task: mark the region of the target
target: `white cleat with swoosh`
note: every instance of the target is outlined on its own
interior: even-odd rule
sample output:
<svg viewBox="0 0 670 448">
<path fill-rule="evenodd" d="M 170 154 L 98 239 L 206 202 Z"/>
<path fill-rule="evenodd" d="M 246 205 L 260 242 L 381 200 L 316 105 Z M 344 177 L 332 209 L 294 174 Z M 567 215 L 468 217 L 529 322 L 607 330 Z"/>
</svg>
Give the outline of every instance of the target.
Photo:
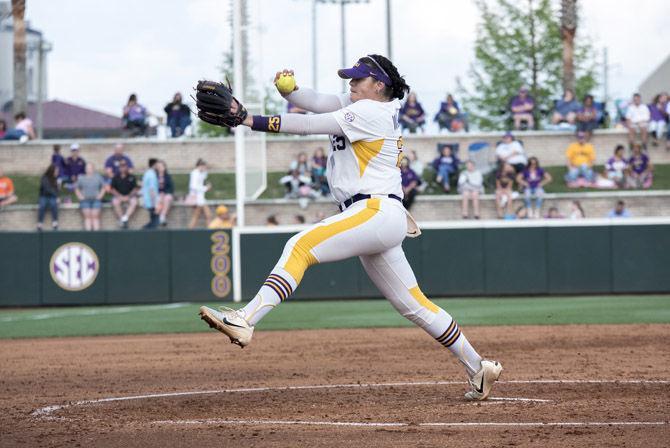
<svg viewBox="0 0 670 448">
<path fill-rule="evenodd" d="M 485 400 L 489 395 L 495 381 L 497 381 L 500 376 L 503 369 L 501 364 L 497 361 L 481 360 L 481 369 L 468 381 L 472 389 L 465 394 L 466 400 Z"/>
<path fill-rule="evenodd" d="M 209 326 L 223 333 L 229 337 L 232 343 L 236 344 L 243 348 L 250 343 L 253 335 L 254 327 L 250 326 L 244 318 L 240 315 L 238 311 L 230 308 L 221 307 L 219 311 L 213 309 L 202 305 L 199 312 L 201 319 L 208 323 Z"/>
</svg>

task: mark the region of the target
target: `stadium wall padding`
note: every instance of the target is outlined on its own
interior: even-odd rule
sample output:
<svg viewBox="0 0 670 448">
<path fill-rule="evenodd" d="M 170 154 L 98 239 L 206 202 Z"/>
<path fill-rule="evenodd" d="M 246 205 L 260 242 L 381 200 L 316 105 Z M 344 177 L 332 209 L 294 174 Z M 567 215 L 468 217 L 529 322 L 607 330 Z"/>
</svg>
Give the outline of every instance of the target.
<svg viewBox="0 0 670 448">
<path fill-rule="evenodd" d="M 420 238 L 404 240 L 403 247 L 421 288 L 428 296 L 471 296 L 577 294 L 646 293 L 670 293 L 670 225 L 635 225 L 609 226 L 592 226 L 436 229 L 424 230 Z M 340 262 L 318 265 L 309 269 L 293 298 L 350 298 L 379 297 L 380 293 L 369 281 L 357 258 Z M 293 234 L 247 234 L 241 236 L 241 250 L 242 294 L 244 298 L 253 297 L 281 254 L 284 244 Z"/>
<path fill-rule="evenodd" d="M 82 232 L 0 232 L 0 306 L 77 305 L 124 304 L 135 303 L 161 303 L 187 301 L 216 301 L 232 299 L 232 254 L 229 231 L 207 231 L 170 230 L 166 231 Z"/>
<path fill-rule="evenodd" d="M 420 238 L 406 240 L 403 246 L 423 291 L 431 297 L 550 294 L 670 293 L 670 225 L 594 226 L 494 228 L 428 229 Z M 0 306 L 84 305 L 232 300 L 232 247 L 230 231 L 186 230 L 163 231 L 57 232 L 0 232 Z M 380 297 L 377 289 L 368 278 L 357 258 L 319 265 L 309 269 L 294 297 L 314 299 Z M 245 299 L 253 297 L 280 256 L 290 233 L 240 234 L 242 294 Z"/>
</svg>

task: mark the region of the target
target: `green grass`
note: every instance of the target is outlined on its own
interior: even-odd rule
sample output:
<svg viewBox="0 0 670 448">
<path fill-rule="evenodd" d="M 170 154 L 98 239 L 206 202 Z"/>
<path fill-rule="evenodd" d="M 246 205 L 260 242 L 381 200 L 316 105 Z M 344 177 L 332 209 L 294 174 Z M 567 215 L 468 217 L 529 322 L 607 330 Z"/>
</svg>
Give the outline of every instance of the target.
<svg viewBox="0 0 670 448">
<path fill-rule="evenodd" d="M 670 295 L 639 296 L 598 296 L 578 297 L 438 299 L 434 302 L 445 308 L 463 325 L 539 325 L 584 324 L 663 323 L 670 323 Z M 179 333 L 211 331 L 197 316 L 199 304 L 173 304 L 171 308 L 159 305 L 114 306 L 22 309 L 0 311 L 0 338 L 52 337 L 157 333 Z M 392 327 L 405 327 L 413 325 L 403 318 L 384 300 L 310 301 L 294 300 L 279 306 L 258 325 L 259 330 Z"/>
<path fill-rule="evenodd" d="M 210 173 L 208 179 L 212 183 L 213 187 L 207 195 L 208 199 L 214 200 L 235 199 L 235 179 L 233 173 Z M 9 174 L 14 183 L 16 192 L 19 199 L 18 204 L 36 204 L 38 199 L 39 181 L 39 176 L 33 176 Z M 563 179 L 566 172 L 566 167 L 546 167 L 554 180 L 544 188 L 547 193 L 561 193 L 581 191 L 604 191 L 590 188 L 574 190 L 567 187 Z M 286 172 L 268 172 L 267 189 L 259 198 L 265 199 L 280 198 L 284 197 L 285 187 L 279 184 L 279 180 Z M 664 165 L 655 165 L 654 183 L 651 190 L 670 190 L 670 164 Z M 188 188 L 188 174 L 173 174 L 176 194 L 180 198 L 186 195 Z M 440 186 L 433 181 L 435 175 L 426 170 L 425 176 L 429 183 L 429 187 L 424 194 L 431 195 L 444 195 Z M 598 165 L 597 169 L 600 173 L 604 168 Z M 76 201 L 75 196 L 71 195 L 72 200 Z"/>
</svg>

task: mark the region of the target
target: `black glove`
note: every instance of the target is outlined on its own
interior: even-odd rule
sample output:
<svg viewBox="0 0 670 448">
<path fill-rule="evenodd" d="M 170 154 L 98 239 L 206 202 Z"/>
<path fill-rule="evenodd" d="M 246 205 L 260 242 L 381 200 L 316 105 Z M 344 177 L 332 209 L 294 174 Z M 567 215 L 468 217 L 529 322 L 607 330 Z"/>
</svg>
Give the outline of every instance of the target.
<svg viewBox="0 0 670 448">
<path fill-rule="evenodd" d="M 213 125 L 222 126 L 233 128 L 241 124 L 246 118 L 248 113 L 245 107 L 233 96 L 230 84 L 226 85 L 222 83 L 213 81 L 202 80 L 197 83 L 196 103 L 198 111 L 197 115 L 202 120 Z M 231 112 L 231 108 L 234 104 L 238 107 L 236 113 Z"/>
</svg>

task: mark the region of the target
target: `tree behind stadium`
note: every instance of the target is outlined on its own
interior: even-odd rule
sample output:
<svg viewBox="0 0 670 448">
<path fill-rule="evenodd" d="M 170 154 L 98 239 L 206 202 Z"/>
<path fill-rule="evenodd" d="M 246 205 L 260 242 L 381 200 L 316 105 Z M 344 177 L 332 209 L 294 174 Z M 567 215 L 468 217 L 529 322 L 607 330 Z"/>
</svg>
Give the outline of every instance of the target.
<svg viewBox="0 0 670 448">
<path fill-rule="evenodd" d="M 478 25 L 475 46 L 475 62 L 471 64 L 468 74 L 471 86 L 467 87 L 459 82 L 459 92 L 472 125 L 482 130 L 501 130 L 511 128 L 509 103 L 522 85 L 526 85 L 535 99 L 535 127 L 539 125 L 541 111 L 550 111 L 553 107 L 553 100 L 562 97 L 563 62 L 560 15 L 558 7 L 550 0 L 476 0 L 482 22 Z M 575 87 L 578 100 L 596 87 L 595 58 L 591 45 L 582 38 L 582 42 L 576 41 L 574 51 L 574 65 Z"/>
</svg>

